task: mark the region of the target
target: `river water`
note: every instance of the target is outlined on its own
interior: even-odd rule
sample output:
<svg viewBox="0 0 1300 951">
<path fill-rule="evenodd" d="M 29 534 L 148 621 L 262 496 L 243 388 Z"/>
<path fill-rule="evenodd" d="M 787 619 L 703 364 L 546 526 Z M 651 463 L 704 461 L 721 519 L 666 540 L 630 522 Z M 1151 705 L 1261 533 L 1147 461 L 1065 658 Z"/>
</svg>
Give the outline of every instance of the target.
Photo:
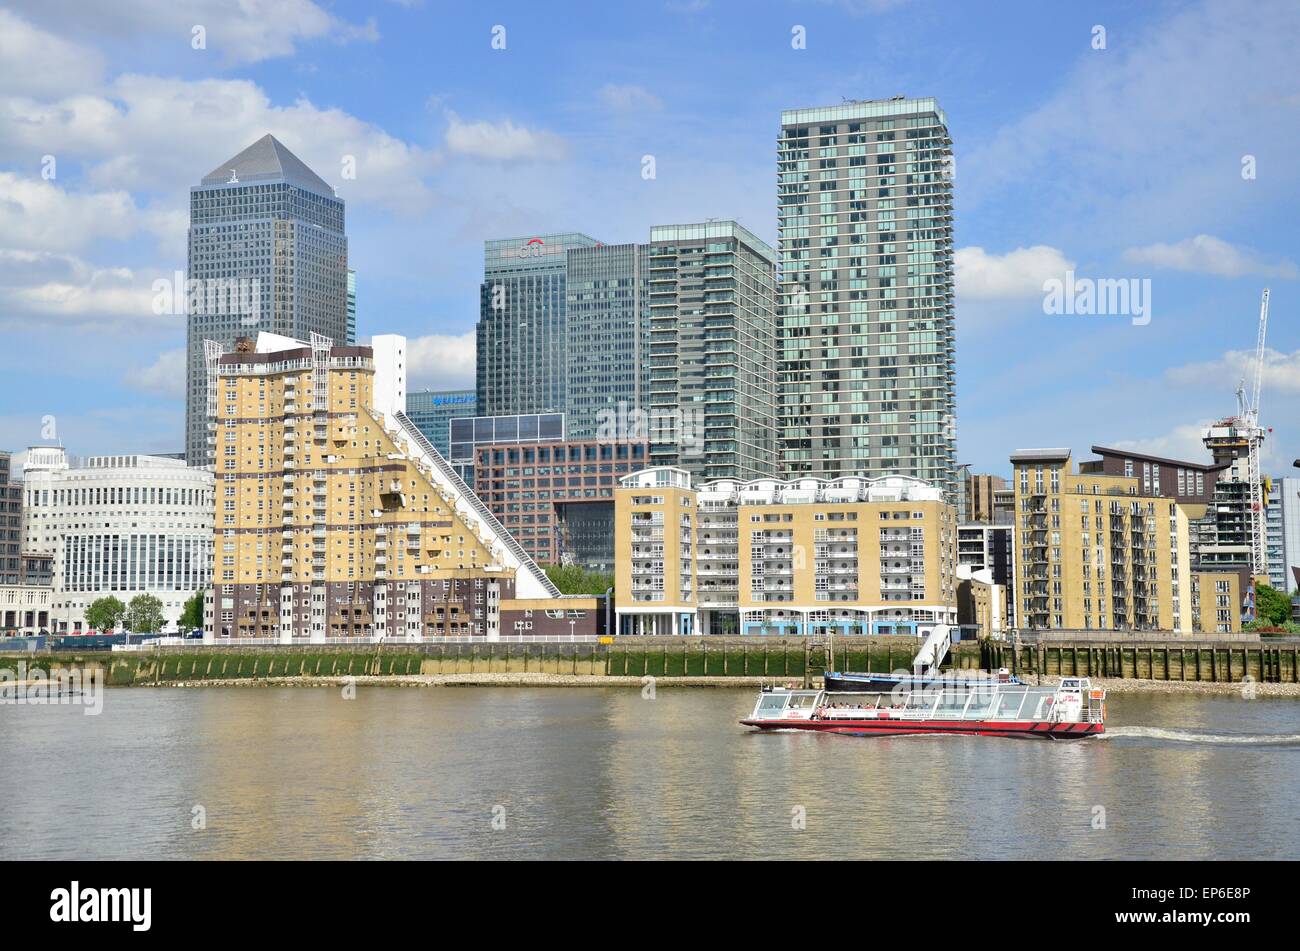
<svg viewBox="0 0 1300 951">
<path fill-rule="evenodd" d="M 628 688 L 362 688 L 349 700 L 336 688 L 110 689 L 98 717 L 71 706 L 0 706 L 0 849 L 6 858 L 357 858 L 994 858 L 1300 859 L 1300 701 L 1154 694 L 1111 696 L 1107 737 L 1070 743 L 971 737 L 861 738 L 823 735 L 751 733 L 735 722 L 753 707 L 754 690 L 660 687 L 654 700 Z"/>
</svg>

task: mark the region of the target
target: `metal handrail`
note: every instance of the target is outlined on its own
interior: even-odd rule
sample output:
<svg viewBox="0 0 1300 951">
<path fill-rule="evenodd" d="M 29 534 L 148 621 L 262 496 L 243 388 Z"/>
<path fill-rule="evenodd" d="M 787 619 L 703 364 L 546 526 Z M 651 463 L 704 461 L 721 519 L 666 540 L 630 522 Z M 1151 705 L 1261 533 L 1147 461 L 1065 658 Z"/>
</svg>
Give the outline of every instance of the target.
<svg viewBox="0 0 1300 951">
<path fill-rule="evenodd" d="M 1048 699 L 1056 697 L 1059 688 L 1025 685 L 980 684 L 966 689 L 967 696 L 961 710 L 941 717 L 952 720 L 1017 721 L 1025 718 L 1025 707 L 1031 697 L 1037 700 L 1030 719 L 1043 720 L 1050 717 L 1051 712 L 1042 710 Z M 845 708 L 836 708 L 825 705 L 828 698 L 855 696 L 851 693 L 822 694 L 822 703 L 818 708 L 818 717 L 825 719 L 850 719 L 867 713 L 878 719 L 880 711 L 887 711 L 889 719 L 914 721 L 936 719 L 946 695 L 951 695 L 951 689 L 937 688 L 932 701 L 912 705 L 913 698 L 929 701 L 928 690 L 907 691 L 902 694 L 902 706 L 881 706 L 888 693 L 873 693 L 874 703 Z M 1080 714 L 1080 723 L 1102 723 L 1102 709 L 1086 696 Z M 1019 696 L 1013 713 L 1003 709 L 1000 701 L 1005 697 L 1014 700 Z M 988 700 L 973 711 L 971 706 L 977 697 Z"/>
<path fill-rule="evenodd" d="M 424 645 L 469 643 L 473 644 L 560 643 L 597 643 L 600 637 L 594 635 L 502 635 L 491 641 L 484 635 L 474 636 L 451 635 L 424 637 L 409 641 L 403 636 L 376 639 L 372 637 L 330 637 L 323 641 L 312 641 L 307 638 L 296 637 L 289 643 L 275 637 L 218 637 L 210 641 L 194 638 L 157 638 L 132 646 L 157 647 L 234 647 L 286 646 L 320 648 L 347 645 L 368 645 L 395 648 Z"/>
</svg>

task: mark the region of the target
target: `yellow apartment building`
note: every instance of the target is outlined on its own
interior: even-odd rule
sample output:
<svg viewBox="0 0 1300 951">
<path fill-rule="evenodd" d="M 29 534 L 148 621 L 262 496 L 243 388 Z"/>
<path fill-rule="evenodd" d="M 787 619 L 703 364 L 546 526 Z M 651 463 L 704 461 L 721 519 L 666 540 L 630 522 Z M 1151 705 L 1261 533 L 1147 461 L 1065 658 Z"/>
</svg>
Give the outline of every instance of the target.
<svg viewBox="0 0 1300 951">
<path fill-rule="evenodd" d="M 1015 556 L 1016 613 L 1020 627 L 1035 630 L 1169 631 L 1189 635 L 1201 629 L 1194 607 L 1194 578 L 1191 570 L 1189 518 L 1185 507 L 1168 497 L 1143 493 L 1138 478 L 1093 471 L 1075 472 L 1068 449 L 1019 450 L 1011 456 L 1016 517 Z M 1240 629 L 1239 605 L 1236 618 L 1223 622 Z"/>
<path fill-rule="evenodd" d="M 1195 572 L 1192 576 L 1192 629 L 1194 633 L 1231 633 L 1240 631 L 1242 622 L 1242 603 L 1241 578 L 1239 572 L 1234 570 L 1219 572 Z"/>
<path fill-rule="evenodd" d="M 956 513 L 944 500 L 941 488 L 907 477 L 735 481 L 722 479 L 694 487 L 686 470 L 657 466 L 622 478 L 615 495 L 616 595 L 619 634 L 727 634 L 916 633 L 924 624 L 956 623 L 955 559 Z"/>
<path fill-rule="evenodd" d="M 207 603 L 207 634 L 211 637 L 255 637 L 314 642 L 344 637 L 414 641 L 429 637 L 592 633 L 597 614 L 593 599 L 562 599 L 554 586 L 405 416 L 405 339 L 394 335 L 374 337 L 370 346 L 339 346 L 315 334 L 309 344 L 265 332 L 255 343 L 245 337 L 230 354 L 208 347 L 210 432 L 214 450 L 216 499 L 214 586 Z"/>
</svg>

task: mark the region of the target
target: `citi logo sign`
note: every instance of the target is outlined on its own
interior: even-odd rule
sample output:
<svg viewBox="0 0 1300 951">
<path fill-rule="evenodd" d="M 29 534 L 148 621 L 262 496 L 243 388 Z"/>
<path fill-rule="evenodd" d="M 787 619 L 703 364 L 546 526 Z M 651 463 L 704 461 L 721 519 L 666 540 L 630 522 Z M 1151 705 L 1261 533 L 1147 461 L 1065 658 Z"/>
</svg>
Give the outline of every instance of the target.
<svg viewBox="0 0 1300 951">
<path fill-rule="evenodd" d="M 544 254 L 545 244 L 541 239 L 536 238 L 532 238 L 523 246 L 517 251 L 517 256 L 522 259 L 532 257 L 540 257 Z"/>
<path fill-rule="evenodd" d="M 130 922 L 135 932 L 149 931 L 151 924 L 151 888 L 81 888 L 78 881 L 72 881 L 70 888 L 59 888 L 51 891 L 50 921 L 61 923 L 94 922 Z"/>
</svg>

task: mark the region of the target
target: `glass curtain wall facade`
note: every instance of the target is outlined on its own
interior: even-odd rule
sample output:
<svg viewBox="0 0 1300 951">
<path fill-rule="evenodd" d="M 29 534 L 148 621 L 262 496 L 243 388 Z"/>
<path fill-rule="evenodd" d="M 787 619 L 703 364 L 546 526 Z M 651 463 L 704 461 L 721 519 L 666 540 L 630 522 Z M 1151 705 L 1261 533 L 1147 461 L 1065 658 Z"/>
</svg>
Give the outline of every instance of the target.
<svg viewBox="0 0 1300 951">
<path fill-rule="evenodd" d="M 565 418 L 563 413 L 529 414 L 494 417 L 481 416 L 464 418 L 454 417 L 449 421 L 449 452 L 447 459 L 460 478 L 470 487 L 474 487 L 476 454 L 479 446 L 563 442 L 565 438 Z"/>
<path fill-rule="evenodd" d="M 1297 588 L 1297 582 L 1292 568 L 1300 566 L 1300 478 L 1294 477 L 1273 478 L 1267 510 L 1267 531 L 1268 569 L 1271 587 L 1289 593 Z"/>
<path fill-rule="evenodd" d="M 732 478 L 746 480 L 773 476 L 777 470 L 776 435 L 776 354 L 775 251 L 734 220 L 653 227 L 647 253 L 649 442 L 652 465 L 677 466 L 699 479 Z"/>
<path fill-rule="evenodd" d="M 473 416 L 477 411 L 476 393 L 472 390 L 455 390 L 451 391 L 421 391 L 408 394 L 406 413 L 408 417 L 421 431 L 434 447 L 445 459 L 449 457 L 449 427 L 451 418 Z"/>
<path fill-rule="evenodd" d="M 349 346 L 356 343 L 356 275 L 354 270 L 348 268 L 347 277 L 347 301 L 346 308 L 347 320 L 346 341 Z"/>
<path fill-rule="evenodd" d="M 904 474 L 943 486 L 952 500 L 956 490 L 951 141 L 945 115 L 933 98 L 899 98 L 783 112 L 778 149 L 778 216 L 781 332 L 780 387 L 781 457 L 786 477 Z"/>
<path fill-rule="evenodd" d="M 11 453 L 0 450 L 0 585 L 18 585 L 21 579 L 21 534 L 23 517 L 22 484 L 11 481 Z"/>
<path fill-rule="evenodd" d="M 556 234 L 485 241 L 485 260 L 477 338 L 476 387 L 479 414 L 498 416 L 565 411 L 566 393 L 566 298 L 567 250 L 594 247 L 598 242 L 584 234 Z"/>
<path fill-rule="evenodd" d="M 644 356 L 648 351 L 649 322 L 645 289 L 646 245 L 622 244 L 570 249 L 567 255 L 567 369 L 566 421 L 571 439 L 625 440 L 639 435 L 633 430 L 644 406 L 646 378 Z"/>
<path fill-rule="evenodd" d="M 340 340 L 348 334 L 348 284 L 344 205 L 330 186 L 269 134 L 204 176 L 200 185 L 191 188 L 188 249 L 186 457 L 191 465 L 213 464 L 204 340 L 211 340 L 230 350 L 239 336 L 255 336 L 261 329 L 304 340 L 314 332 Z"/>
</svg>

